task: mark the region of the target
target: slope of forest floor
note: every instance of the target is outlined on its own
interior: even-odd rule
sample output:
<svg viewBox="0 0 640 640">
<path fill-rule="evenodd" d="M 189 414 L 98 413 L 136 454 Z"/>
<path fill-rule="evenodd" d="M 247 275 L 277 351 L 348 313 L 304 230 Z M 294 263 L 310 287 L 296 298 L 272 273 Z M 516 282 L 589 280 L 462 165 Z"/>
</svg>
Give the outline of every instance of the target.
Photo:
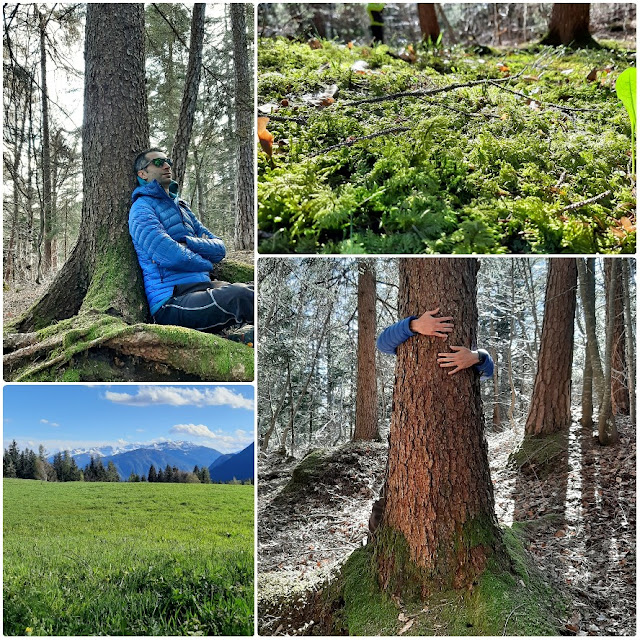
<svg viewBox="0 0 640 640">
<path fill-rule="evenodd" d="M 258 48 L 259 115 L 269 118 L 259 154 L 259 222 L 262 253 L 627 253 L 635 252 L 635 176 L 631 175 L 631 132 L 629 118 L 614 89 L 619 73 L 634 64 L 635 54 L 617 45 L 590 51 L 535 46 L 497 50 L 485 47 L 440 49 L 421 44 L 396 52 L 383 45 L 373 48 L 328 41 L 290 41 L 283 38 L 261 38 Z"/>
<path fill-rule="evenodd" d="M 618 417 L 621 443 L 614 447 L 601 447 L 590 432 L 585 432 L 576 420 L 572 426 L 564 458 L 561 454 L 550 473 L 525 464 L 519 471 L 509 459 L 523 437 L 520 429 L 487 434 L 497 513 L 501 525 L 510 526 L 515 522 L 528 541 L 527 548 L 544 575 L 566 593 L 572 605 L 565 623 L 566 635 L 635 635 L 635 521 L 636 433 L 628 418 Z M 313 452 L 301 461 L 274 453 L 259 459 L 259 557 L 259 632 L 264 635 L 322 635 L 324 631 L 319 622 L 316 595 L 324 583 L 334 577 L 349 555 L 366 542 L 368 518 L 383 481 L 388 447 L 379 443 L 354 443 L 327 452 Z M 407 621 L 399 608 L 398 633 Z"/>
</svg>

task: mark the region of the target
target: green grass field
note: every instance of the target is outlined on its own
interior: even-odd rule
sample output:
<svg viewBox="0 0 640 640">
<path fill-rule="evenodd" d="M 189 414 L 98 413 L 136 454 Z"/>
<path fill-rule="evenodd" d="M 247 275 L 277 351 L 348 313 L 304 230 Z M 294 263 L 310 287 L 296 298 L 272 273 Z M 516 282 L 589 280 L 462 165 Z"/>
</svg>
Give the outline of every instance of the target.
<svg viewBox="0 0 640 640">
<path fill-rule="evenodd" d="M 44 483 L 39 481 L 4 479 L 4 524 L 4 635 L 253 635 L 253 596 L 254 486 L 123 483 Z"/>
</svg>

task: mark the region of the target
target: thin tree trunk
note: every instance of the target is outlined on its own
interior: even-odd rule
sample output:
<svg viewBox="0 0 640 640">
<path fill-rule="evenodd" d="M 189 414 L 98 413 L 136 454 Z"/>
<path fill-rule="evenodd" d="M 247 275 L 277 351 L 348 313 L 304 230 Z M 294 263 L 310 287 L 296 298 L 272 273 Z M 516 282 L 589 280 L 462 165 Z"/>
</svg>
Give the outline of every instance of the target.
<svg viewBox="0 0 640 640">
<path fill-rule="evenodd" d="M 356 411 L 354 440 L 375 440 L 379 438 L 378 425 L 378 408 L 376 366 L 376 288 L 375 267 L 371 261 L 359 260 L 358 265 L 358 333 Z"/>
<path fill-rule="evenodd" d="M 577 264 L 581 297 L 585 323 L 585 331 L 587 335 L 587 345 L 592 373 L 593 382 L 598 400 L 598 406 L 602 408 L 603 400 L 603 392 L 604 380 L 598 344 L 595 311 L 595 258 L 586 258 L 586 262 L 581 258 L 576 258 Z"/>
<path fill-rule="evenodd" d="M 541 344 L 538 359 L 538 363 L 530 409 L 525 425 L 525 435 L 530 436 L 544 436 L 568 429 L 571 423 L 571 375 L 577 280 L 576 260 L 572 258 L 550 258 L 549 263 Z"/>
<path fill-rule="evenodd" d="M 581 403 L 581 424 L 583 428 L 591 430 L 593 426 L 593 374 L 589 352 L 588 343 L 585 349 L 585 358 L 583 374 L 583 383 Z"/>
<path fill-rule="evenodd" d="M 232 3 L 230 7 L 232 31 L 233 36 L 235 88 L 236 88 L 235 103 L 237 148 L 236 201 L 234 245 L 237 250 L 253 249 L 254 241 L 254 178 L 253 113 L 252 85 L 249 69 L 246 32 L 246 5 L 242 3 Z"/>
<path fill-rule="evenodd" d="M 621 266 L 622 268 L 623 300 L 625 327 L 626 355 L 627 364 L 630 404 L 630 416 L 631 424 L 635 426 L 636 412 L 636 360 L 631 309 L 630 282 L 631 277 L 629 260 L 623 258 Z"/>
<path fill-rule="evenodd" d="M 43 272 L 48 272 L 52 266 L 51 253 L 51 244 L 53 225 L 50 148 L 49 113 L 47 82 L 46 45 L 46 30 L 47 24 L 44 13 L 39 13 L 40 51 L 40 60 L 41 76 L 40 80 L 41 94 L 42 126 L 42 183 L 43 189 L 42 193 L 41 228 L 44 244 L 44 253 L 42 266 Z"/>
<path fill-rule="evenodd" d="M 440 35 L 440 31 L 434 3 L 417 3 L 419 22 L 423 40 L 431 40 L 431 42 L 435 43 Z"/>
<path fill-rule="evenodd" d="M 202 64 L 206 3 L 196 3 L 193 8 L 189 54 L 189 58 L 186 72 L 185 83 L 182 101 L 172 153 L 174 162 L 173 171 L 175 180 L 178 184 L 180 192 L 182 189 L 187 163 L 188 152 L 195 115 Z M 199 212 L 201 218 L 202 212 Z"/>
<path fill-rule="evenodd" d="M 609 445 L 616 444 L 619 440 L 615 417 L 612 410 L 611 388 L 613 347 L 615 318 L 615 282 L 618 277 L 618 259 L 608 258 L 612 261 L 610 267 L 610 276 L 607 288 L 607 299 L 606 316 L 607 320 L 606 333 L 606 343 L 604 361 L 604 378 L 603 401 L 599 414 L 598 427 L 598 439 L 601 445 Z"/>
</svg>

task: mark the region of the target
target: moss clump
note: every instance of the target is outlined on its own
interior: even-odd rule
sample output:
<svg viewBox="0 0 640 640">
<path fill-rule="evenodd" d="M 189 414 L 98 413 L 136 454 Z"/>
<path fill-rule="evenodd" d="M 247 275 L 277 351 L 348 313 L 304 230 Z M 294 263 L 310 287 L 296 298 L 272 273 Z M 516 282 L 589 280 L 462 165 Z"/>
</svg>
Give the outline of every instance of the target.
<svg viewBox="0 0 640 640">
<path fill-rule="evenodd" d="M 568 432 L 564 431 L 544 436 L 526 436 L 518 450 L 511 454 L 508 462 L 524 473 L 534 473 L 540 478 L 545 478 L 552 474 L 559 473 L 566 470 L 568 451 Z"/>
<path fill-rule="evenodd" d="M 506 635 L 558 635 L 565 606 L 564 597 L 541 576 L 526 553 L 516 529 L 503 529 L 502 536 L 510 567 L 506 569 L 502 563 L 490 558 L 486 569 L 469 589 L 438 591 L 426 598 L 402 603 L 401 608 L 379 586 L 374 553 L 371 545 L 354 552 L 345 564 L 335 582 L 325 591 L 324 610 L 326 617 L 325 633 L 365 636 L 398 634 L 410 618 L 414 620 L 407 635 L 465 636 L 470 635 L 501 636 Z"/>
<path fill-rule="evenodd" d="M 232 283 L 245 283 L 254 281 L 254 266 L 234 260 L 226 259 L 214 266 L 213 275 L 215 279 Z"/>
<path fill-rule="evenodd" d="M 294 468 L 291 479 L 283 489 L 283 493 L 290 493 L 298 490 L 302 487 L 310 484 L 320 478 L 323 474 L 324 469 L 327 457 L 322 450 L 314 450 L 307 454 L 300 463 Z"/>
</svg>

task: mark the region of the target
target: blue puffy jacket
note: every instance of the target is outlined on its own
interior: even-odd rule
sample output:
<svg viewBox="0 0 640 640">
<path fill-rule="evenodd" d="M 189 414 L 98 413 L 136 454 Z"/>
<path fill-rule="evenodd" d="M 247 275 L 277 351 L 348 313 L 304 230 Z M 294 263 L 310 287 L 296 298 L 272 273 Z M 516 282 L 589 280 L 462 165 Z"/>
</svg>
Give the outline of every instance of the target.
<svg viewBox="0 0 640 640">
<path fill-rule="evenodd" d="M 200 223 L 184 201 L 171 198 L 156 180 L 135 189 L 132 195 L 133 204 L 129 214 L 129 229 L 143 274 L 146 294 L 152 316 L 172 296 L 175 285 L 208 281 L 213 264 L 223 259 L 226 252 L 223 241 L 211 233 Z"/>
<path fill-rule="evenodd" d="M 409 327 L 411 321 L 418 318 L 415 316 L 411 316 L 386 328 L 379 336 L 377 340 L 377 347 L 381 352 L 395 355 L 397 351 L 397 347 L 416 334 Z M 489 353 L 485 350 L 481 349 L 477 349 L 480 359 L 479 363 L 473 366 L 474 370 L 480 374 L 482 380 L 490 379 L 493 375 L 494 369 L 494 363 Z"/>
</svg>

